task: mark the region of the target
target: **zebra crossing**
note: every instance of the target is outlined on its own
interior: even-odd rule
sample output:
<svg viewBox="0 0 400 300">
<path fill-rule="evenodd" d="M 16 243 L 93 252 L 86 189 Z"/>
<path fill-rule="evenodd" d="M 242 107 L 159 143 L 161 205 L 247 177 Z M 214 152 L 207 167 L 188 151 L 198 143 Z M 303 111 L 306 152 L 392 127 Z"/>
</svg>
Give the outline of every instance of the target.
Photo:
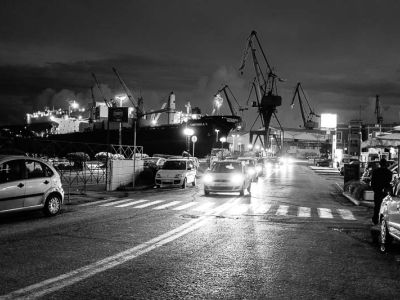
<svg viewBox="0 0 400 300">
<path fill-rule="evenodd" d="M 273 204 L 253 203 L 250 204 L 238 204 L 226 211 L 227 214 L 231 214 L 268 215 L 295 217 L 306 219 L 309 218 L 332 219 L 340 219 L 353 221 L 357 220 L 350 209 L 319 208 Z M 92 204 L 101 207 L 141 209 L 147 208 L 153 210 L 165 210 L 182 211 L 188 209 L 197 212 L 207 212 L 222 204 L 219 202 L 206 201 L 208 202 L 190 201 L 192 202 L 157 200 L 135 199 L 128 199 L 106 202 L 101 202 L 98 204 L 94 203 Z"/>
</svg>

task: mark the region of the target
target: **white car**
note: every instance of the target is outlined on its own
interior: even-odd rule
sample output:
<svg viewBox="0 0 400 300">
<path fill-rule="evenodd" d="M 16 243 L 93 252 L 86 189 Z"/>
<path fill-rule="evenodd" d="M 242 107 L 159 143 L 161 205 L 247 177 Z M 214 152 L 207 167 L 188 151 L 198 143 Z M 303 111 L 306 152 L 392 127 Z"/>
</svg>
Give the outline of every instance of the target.
<svg viewBox="0 0 400 300">
<path fill-rule="evenodd" d="M 184 188 L 186 188 L 187 184 L 192 184 L 192 186 L 196 186 L 196 174 L 197 172 L 194 166 L 192 161 L 188 159 L 167 159 L 164 163 L 163 167 L 156 174 L 155 179 L 155 183 L 156 187 L 161 187 L 174 186 Z"/>
<path fill-rule="evenodd" d="M 400 182 L 396 179 L 394 183 L 393 191 L 383 199 L 380 209 L 379 217 L 380 233 L 379 239 L 380 247 L 380 251 L 385 252 L 387 248 L 394 239 L 400 242 Z"/>
<path fill-rule="evenodd" d="M 56 215 L 60 212 L 64 197 L 64 193 L 59 175 L 55 168 L 51 165 L 42 160 L 23 156 L 0 156 L 0 213 L 17 211 L 41 209 L 48 216 Z"/>
<path fill-rule="evenodd" d="M 204 175 L 203 179 L 204 187 L 204 191 L 205 195 L 209 195 L 210 192 L 238 192 L 243 196 L 246 189 L 250 193 L 252 177 L 247 171 L 245 163 L 240 161 L 234 160 L 226 160 L 224 161 L 220 161 L 214 162 L 210 170 Z"/>
</svg>

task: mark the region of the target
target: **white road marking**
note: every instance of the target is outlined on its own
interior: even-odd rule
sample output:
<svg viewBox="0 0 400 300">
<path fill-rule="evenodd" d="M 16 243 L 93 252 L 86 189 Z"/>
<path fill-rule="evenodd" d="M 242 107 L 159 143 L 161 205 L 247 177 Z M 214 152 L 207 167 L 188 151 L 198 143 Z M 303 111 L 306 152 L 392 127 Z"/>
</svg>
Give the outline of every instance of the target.
<svg viewBox="0 0 400 300">
<path fill-rule="evenodd" d="M 162 202 L 164 202 L 164 200 L 157 200 L 144 204 L 137 206 L 133 207 L 136 208 L 143 208 L 158 204 Z"/>
<path fill-rule="evenodd" d="M 337 210 L 343 219 L 348 220 L 356 220 L 356 219 L 350 210 L 346 209 L 337 209 Z"/>
<path fill-rule="evenodd" d="M 272 205 L 266 204 L 258 204 L 256 205 L 252 205 L 252 209 L 254 213 L 259 214 L 264 214 L 268 212 L 270 210 L 271 206 Z"/>
<path fill-rule="evenodd" d="M 141 199 L 143 200 L 138 200 L 130 202 L 124 204 L 118 205 L 115 207 L 121 208 L 135 205 L 141 203 L 149 201 L 147 200 Z"/>
<path fill-rule="evenodd" d="M 135 199 L 122 199 L 124 200 L 114 201 L 106 204 L 98 205 L 104 207 L 111 206 L 122 203 L 134 200 Z"/>
<path fill-rule="evenodd" d="M 276 215 L 287 215 L 289 206 L 283 205 L 279 205 L 279 207 L 276 213 Z"/>
<path fill-rule="evenodd" d="M 331 218 L 329 219 L 333 218 L 333 216 L 331 210 L 332 209 L 322 208 L 317 208 L 319 217 L 322 218 Z"/>
<path fill-rule="evenodd" d="M 311 216 L 311 208 L 307 207 L 299 207 L 298 210 L 298 217 L 306 217 L 306 218 Z"/>
<path fill-rule="evenodd" d="M 86 279 L 97 274 L 122 264 L 137 257 L 160 247 L 185 235 L 201 227 L 208 221 L 208 217 L 212 214 L 218 214 L 236 204 L 237 200 L 228 204 L 226 203 L 216 208 L 209 213 L 197 219 L 194 219 L 179 227 L 166 233 L 139 245 L 117 254 L 91 264 L 53 278 L 48 279 L 43 281 L 9 293 L 0 297 L 0 299 L 32 299 L 41 297 L 59 290 L 63 288 Z"/>
<path fill-rule="evenodd" d="M 103 199 L 105 200 L 94 201 L 90 202 L 77 205 L 75 206 L 82 207 L 93 205 L 99 205 L 99 204 L 111 201 L 118 199 L 114 197 L 113 198 Z"/>
<path fill-rule="evenodd" d="M 172 209 L 175 210 L 182 210 L 198 204 L 198 202 L 190 202 L 188 203 L 187 203 L 178 207 Z"/>
<path fill-rule="evenodd" d="M 171 206 L 173 206 L 177 204 L 181 203 L 181 201 L 172 201 L 172 202 L 162 205 L 155 207 L 152 209 L 158 210 L 167 208 Z"/>
<path fill-rule="evenodd" d="M 193 209 L 193 210 L 198 211 L 205 211 L 212 207 L 215 203 L 211 202 L 206 202 L 208 203 L 205 203 L 200 206 Z"/>
</svg>

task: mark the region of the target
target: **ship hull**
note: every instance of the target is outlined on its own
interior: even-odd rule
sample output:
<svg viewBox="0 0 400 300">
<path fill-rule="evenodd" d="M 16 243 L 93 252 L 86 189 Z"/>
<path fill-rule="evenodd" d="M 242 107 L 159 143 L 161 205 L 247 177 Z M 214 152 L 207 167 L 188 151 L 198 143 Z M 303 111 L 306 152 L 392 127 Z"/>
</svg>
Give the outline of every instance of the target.
<svg viewBox="0 0 400 300">
<path fill-rule="evenodd" d="M 183 151 L 187 151 L 197 157 L 204 157 L 210 154 L 212 148 L 224 146 L 217 139 L 223 137 L 227 137 L 230 132 L 236 128 L 240 121 L 240 117 L 222 116 L 206 116 L 195 120 L 191 120 L 186 123 L 156 126 L 137 126 L 136 131 L 132 128 L 123 128 L 121 135 L 121 145 L 134 145 L 135 134 L 136 136 L 136 146 L 143 146 L 143 152 L 149 155 L 153 155 L 158 153 L 176 155 L 181 155 Z M 84 143 L 119 144 L 119 130 L 110 130 L 98 129 L 91 131 L 52 135 L 47 138 L 51 140 L 79 142 Z M 193 135 L 197 137 L 197 141 L 193 143 L 191 137 L 184 134 L 184 128 L 189 128 L 193 129 Z"/>
</svg>

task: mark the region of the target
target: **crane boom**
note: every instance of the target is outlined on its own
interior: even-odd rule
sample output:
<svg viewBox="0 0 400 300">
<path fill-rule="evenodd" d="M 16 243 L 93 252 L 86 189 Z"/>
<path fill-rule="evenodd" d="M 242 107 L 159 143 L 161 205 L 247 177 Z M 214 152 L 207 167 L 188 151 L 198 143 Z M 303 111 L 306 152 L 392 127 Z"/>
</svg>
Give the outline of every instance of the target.
<svg viewBox="0 0 400 300">
<path fill-rule="evenodd" d="M 297 95 L 298 102 L 299 100 L 300 110 L 301 114 L 304 128 L 307 129 L 313 129 L 317 127 L 317 123 L 312 120 L 313 116 L 317 117 L 321 117 L 315 113 L 314 112 L 311 107 L 308 101 L 305 93 L 302 87 L 300 82 L 298 82 L 296 86 L 294 94 L 292 99 L 291 106 L 292 110 L 294 107 L 294 103 Z M 302 94 L 307 104 L 309 111 L 310 112 L 306 115 L 301 95 Z"/>
<path fill-rule="evenodd" d="M 230 109 L 232 116 L 237 116 L 237 114 L 233 106 L 229 96 L 227 92 L 228 89 L 234 98 L 233 94 L 228 85 L 224 85 L 220 90 L 218 90 L 216 94 L 223 92 L 228 103 L 228 105 Z"/>
<path fill-rule="evenodd" d="M 112 69 L 113 71 L 116 75 L 120 83 L 128 97 L 135 109 L 136 113 L 138 117 L 142 115 L 142 112 L 139 107 L 138 104 L 130 90 L 120 76 L 117 70 L 113 67 Z"/>
<path fill-rule="evenodd" d="M 91 73 L 93 78 L 94 78 L 94 80 L 100 92 L 107 107 L 111 107 L 113 106 L 106 98 L 96 77 L 94 73 Z"/>
</svg>

